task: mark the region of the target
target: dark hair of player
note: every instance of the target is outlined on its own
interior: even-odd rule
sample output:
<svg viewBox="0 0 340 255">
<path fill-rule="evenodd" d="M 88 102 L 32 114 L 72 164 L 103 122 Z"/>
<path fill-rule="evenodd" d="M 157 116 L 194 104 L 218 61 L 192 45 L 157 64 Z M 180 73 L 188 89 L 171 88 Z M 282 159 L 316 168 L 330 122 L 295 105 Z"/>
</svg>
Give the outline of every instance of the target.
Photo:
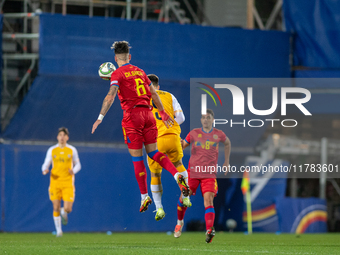
<svg viewBox="0 0 340 255">
<path fill-rule="evenodd" d="M 130 47 L 128 42 L 126 41 L 118 41 L 114 42 L 111 48 L 112 49 L 114 49 L 114 53 L 117 54 L 128 54 L 131 47 Z"/>
<path fill-rule="evenodd" d="M 148 75 L 147 75 L 150 80 L 151 81 L 153 86 L 157 87 L 159 84 L 159 80 L 158 76 L 157 76 L 154 74 L 150 74 Z"/>
<path fill-rule="evenodd" d="M 206 111 L 208 115 L 209 113 L 214 119 L 214 113 L 211 109 L 207 109 Z"/>
<path fill-rule="evenodd" d="M 67 128 L 66 127 L 62 127 L 58 129 L 58 135 L 60 132 L 64 132 L 67 136 L 69 136 L 69 132 Z"/>
</svg>

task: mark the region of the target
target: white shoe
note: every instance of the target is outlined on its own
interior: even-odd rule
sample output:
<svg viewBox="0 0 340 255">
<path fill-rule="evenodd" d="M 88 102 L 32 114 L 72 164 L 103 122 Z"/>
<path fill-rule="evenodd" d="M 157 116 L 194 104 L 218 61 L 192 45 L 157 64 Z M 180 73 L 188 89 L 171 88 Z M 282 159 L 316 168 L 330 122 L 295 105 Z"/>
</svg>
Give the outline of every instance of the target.
<svg viewBox="0 0 340 255">
<path fill-rule="evenodd" d="M 63 232 L 60 232 L 56 234 L 56 237 L 62 237 L 63 236 Z"/>
<path fill-rule="evenodd" d="M 183 225 L 184 227 L 184 222 L 183 220 L 181 224 L 177 224 L 174 231 L 174 236 L 175 238 L 179 238 L 181 236 Z"/>
<path fill-rule="evenodd" d="M 60 211 L 62 222 L 63 225 L 67 225 L 68 221 L 68 216 L 63 207 L 62 207 Z"/>
</svg>

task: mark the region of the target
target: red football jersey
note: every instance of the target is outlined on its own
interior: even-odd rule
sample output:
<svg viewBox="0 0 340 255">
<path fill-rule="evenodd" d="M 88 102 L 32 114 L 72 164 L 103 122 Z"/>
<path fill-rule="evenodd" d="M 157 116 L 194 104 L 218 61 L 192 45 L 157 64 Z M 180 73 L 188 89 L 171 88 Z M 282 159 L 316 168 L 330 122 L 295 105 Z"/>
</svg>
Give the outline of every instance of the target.
<svg viewBox="0 0 340 255">
<path fill-rule="evenodd" d="M 186 142 L 192 145 L 191 154 L 188 171 L 190 171 L 192 177 L 197 178 L 202 177 L 208 173 L 210 174 L 211 170 L 210 166 L 216 167 L 218 160 L 219 142 L 226 142 L 226 136 L 224 132 L 218 129 L 214 128 L 209 132 L 207 133 L 201 128 L 196 128 L 189 132 L 189 133 L 185 139 Z"/>
<path fill-rule="evenodd" d="M 150 105 L 151 93 L 149 87 L 151 82 L 143 70 L 137 67 L 130 64 L 125 64 L 112 73 L 111 78 L 110 86 L 119 86 L 118 96 L 120 100 L 122 109 L 126 111 L 130 111 L 135 105 Z"/>
</svg>

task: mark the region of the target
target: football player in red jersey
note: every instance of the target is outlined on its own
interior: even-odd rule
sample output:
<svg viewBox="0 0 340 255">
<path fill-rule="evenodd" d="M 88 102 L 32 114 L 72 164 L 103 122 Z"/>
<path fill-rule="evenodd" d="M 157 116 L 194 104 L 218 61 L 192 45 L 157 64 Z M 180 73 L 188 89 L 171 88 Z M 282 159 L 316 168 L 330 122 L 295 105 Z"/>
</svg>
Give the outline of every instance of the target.
<svg viewBox="0 0 340 255">
<path fill-rule="evenodd" d="M 131 56 L 129 52 L 129 44 L 125 41 L 118 41 L 113 44 L 111 48 L 115 53 L 115 60 L 119 67 L 111 74 L 110 89 L 103 102 L 99 116 L 92 128 L 92 133 L 94 133 L 99 124 L 100 124 L 114 101 L 117 91 L 123 111 L 123 115 L 122 126 L 125 142 L 131 155 L 134 166 L 135 174 L 141 194 L 141 202 L 140 213 L 147 210 L 152 201 L 148 194 L 147 181 L 147 174 L 143 159 L 143 153 L 142 148 L 144 144 L 148 156 L 160 164 L 161 166 L 172 174 L 179 185 L 182 195 L 186 197 L 189 195 L 189 188 L 183 176 L 177 170 L 166 155 L 157 150 L 157 128 L 150 103 L 151 98 L 156 106 L 162 119 L 167 127 L 171 126 L 175 122 L 165 111 L 161 101 L 154 87 L 150 86 L 151 82 L 143 70 L 130 64 Z"/>
<path fill-rule="evenodd" d="M 202 128 L 198 128 L 191 130 L 184 140 L 182 140 L 183 149 L 192 144 L 191 155 L 189 163 L 188 172 L 189 177 L 188 182 L 190 189 L 190 195 L 195 195 L 197 189 L 199 185 L 204 199 L 206 230 L 206 242 L 210 243 L 215 235 L 214 225 L 215 213 L 213 204 L 213 200 L 217 193 L 218 187 L 216 177 L 216 169 L 218 158 L 219 142 L 224 143 L 225 160 L 223 166 L 226 171 L 229 165 L 230 150 L 231 146 L 230 141 L 223 131 L 213 128 L 214 113 L 211 109 L 207 109 L 207 114 L 201 117 Z M 187 208 L 182 205 L 182 199 L 180 196 L 177 207 L 178 220 L 175 228 L 174 235 L 176 238 L 180 237 L 184 223 L 183 219 Z"/>
</svg>

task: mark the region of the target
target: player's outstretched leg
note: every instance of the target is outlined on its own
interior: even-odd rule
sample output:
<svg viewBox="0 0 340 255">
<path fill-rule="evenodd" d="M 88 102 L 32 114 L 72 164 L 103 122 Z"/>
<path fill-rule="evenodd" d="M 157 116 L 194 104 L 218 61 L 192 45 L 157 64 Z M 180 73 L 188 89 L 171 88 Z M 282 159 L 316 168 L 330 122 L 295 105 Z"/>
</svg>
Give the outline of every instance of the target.
<svg viewBox="0 0 340 255">
<path fill-rule="evenodd" d="M 179 221 L 178 219 L 177 223 L 176 227 L 175 225 L 174 236 L 175 238 L 179 238 L 181 235 L 184 224 L 184 220 Z"/>
<path fill-rule="evenodd" d="M 60 211 L 61 221 L 63 225 L 67 225 L 68 221 L 68 214 L 64 209 L 64 207 L 62 207 Z"/>
<path fill-rule="evenodd" d="M 144 199 L 142 194 L 142 199 L 141 203 L 140 210 L 141 213 L 146 211 L 148 208 L 148 207 L 152 202 L 151 198 L 148 195 L 144 196 Z"/>
<path fill-rule="evenodd" d="M 189 187 L 186 182 L 183 176 L 184 175 L 180 175 L 177 170 L 169 159 L 166 155 L 160 152 L 157 149 L 153 151 L 148 153 L 148 156 L 152 159 L 154 160 L 161 165 L 161 166 L 172 174 L 177 182 L 183 195 L 188 196 L 189 192 Z"/>
<path fill-rule="evenodd" d="M 60 212 L 53 211 L 53 218 L 56 230 L 56 237 L 61 237 L 63 235 L 61 223 L 61 219 Z"/>
<path fill-rule="evenodd" d="M 135 174 L 136 180 L 137 180 L 141 195 L 141 201 L 140 212 L 145 212 L 148 208 L 148 207 L 152 202 L 152 201 L 148 194 L 147 181 L 147 174 L 143 159 L 143 156 L 136 157 L 132 156 L 132 160 L 133 160 Z"/>
<path fill-rule="evenodd" d="M 206 232 L 206 243 L 211 243 L 213 238 L 215 235 L 215 231 L 214 227 L 210 227 Z"/>
<path fill-rule="evenodd" d="M 151 182 L 150 187 L 152 194 L 153 200 L 155 204 L 156 210 L 155 220 L 158 221 L 164 218 L 165 217 L 165 213 L 162 204 L 162 196 L 163 190 L 161 180 L 161 173 L 162 169 L 154 169 L 150 168 L 151 174 Z"/>
<path fill-rule="evenodd" d="M 209 243 L 210 243 L 215 235 L 215 231 L 213 225 L 214 225 L 215 213 L 214 207 L 212 204 L 214 193 L 210 192 L 206 192 L 204 195 L 205 203 L 205 205 L 209 204 L 211 205 L 206 206 L 205 209 L 205 214 L 206 232 L 206 242 Z"/>
<path fill-rule="evenodd" d="M 156 212 L 155 219 L 157 221 L 158 221 L 164 218 L 165 217 L 165 213 L 163 208 L 158 208 Z"/>
<path fill-rule="evenodd" d="M 160 174 L 162 171 L 162 169 L 158 169 L 159 174 L 158 172 L 157 174 L 153 173 L 156 171 L 150 169 L 151 173 L 151 182 L 150 186 L 152 194 L 153 201 L 155 202 L 156 209 L 156 213 L 155 220 L 158 221 L 164 218 L 165 216 L 165 214 L 162 203 L 162 199 L 163 189 Z"/>
<path fill-rule="evenodd" d="M 189 184 L 188 179 L 188 173 L 184 166 L 183 165 L 181 161 L 177 161 L 179 162 L 175 162 L 174 164 L 179 173 L 183 176 L 186 183 Z M 192 203 L 191 205 L 190 197 L 188 196 L 184 196 L 182 197 L 183 201 L 182 202 L 185 207 L 191 207 Z"/>
<path fill-rule="evenodd" d="M 177 214 L 178 218 L 176 228 L 175 226 L 174 237 L 176 237 L 177 238 L 181 236 L 183 225 L 184 227 L 184 218 L 187 207 L 183 205 L 182 197 L 181 195 L 177 203 Z"/>
</svg>

